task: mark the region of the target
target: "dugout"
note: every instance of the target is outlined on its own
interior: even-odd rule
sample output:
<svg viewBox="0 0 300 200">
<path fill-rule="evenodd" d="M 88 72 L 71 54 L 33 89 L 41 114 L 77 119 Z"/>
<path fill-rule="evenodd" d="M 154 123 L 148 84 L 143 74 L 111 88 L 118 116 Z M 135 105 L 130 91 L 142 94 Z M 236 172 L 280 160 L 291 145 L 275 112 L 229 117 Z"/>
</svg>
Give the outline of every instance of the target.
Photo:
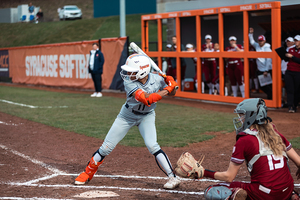
<svg viewBox="0 0 300 200">
<path fill-rule="evenodd" d="M 240 96 L 236 97 L 230 96 L 229 88 L 226 71 L 225 60 L 229 58 L 243 58 L 244 71 L 245 98 L 260 97 L 265 99 L 264 93 L 253 94 L 250 90 L 250 80 L 249 76 L 250 72 L 249 65 L 252 59 L 263 58 L 272 58 L 272 88 L 273 92 L 271 100 L 266 100 L 268 107 L 281 107 L 281 100 L 282 96 L 281 61 L 274 50 L 282 45 L 281 34 L 281 2 L 268 2 L 266 3 L 260 3 L 232 6 L 174 12 L 157 14 L 145 15 L 141 16 L 142 49 L 151 57 L 157 61 L 158 65 L 162 68 L 165 58 L 175 58 L 177 67 L 176 70 L 178 83 L 182 83 L 181 70 L 181 60 L 185 58 L 187 67 L 186 68 L 185 78 L 197 78 L 196 90 L 183 90 L 185 86 L 180 84 L 177 93 L 177 97 L 216 101 L 230 103 L 239 103 L 244 99 Z M 202 72 L 201 61 L 206 58 L 217 58 L 219 61 L 219 67 L 217 71 L 219 78 L 220 91 L 218 95 L 211 95 L 202 91 L 202 82 L 205 81 Z M 255 28 L 254 37 L 257 41 L 257 36 L 263 34 L 266 36 L 267 42 L 271 44 L 272 52 L 255 52 L 249 50 L 249 40 L 248 36 L 249 30 L 249 26 Z M 215 42 L 219 43 L 220 52 L 201 52 L 201 45 L 205 42 L 204 38 L 206 34 L 210 34 Z M 244 46 L 244 52 L 226 52 L 225 49 L 229 44 L 228 38 L 233 35 L 237 37 L 237 43 Z M 166 41 L 170 41 L 170 36 L 169 31 L 174 32 L 177 37 L 177 51 L 166 51 Z M 182 46 L 188 43 L 192 43 L 196 48 L 196 52 L 190 52 L 182 51 Z M 196 65 L 191 62 L 193 58 L 197 58 Z M 269 31 L 262 32 L 267 27 Z M 158 41 L 154 44 L 152 41 Z"/>
</svg>

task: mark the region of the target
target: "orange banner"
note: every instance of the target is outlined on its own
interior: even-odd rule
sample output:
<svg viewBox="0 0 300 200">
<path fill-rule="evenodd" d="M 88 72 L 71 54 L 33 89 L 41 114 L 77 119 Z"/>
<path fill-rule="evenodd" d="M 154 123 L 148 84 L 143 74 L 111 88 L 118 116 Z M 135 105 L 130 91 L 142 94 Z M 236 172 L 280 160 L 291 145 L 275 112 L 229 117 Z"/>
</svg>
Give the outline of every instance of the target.
<svg viewBox="0 0 300 200">
<path fill-rule="evenodd" d="M 83 88 L 87 89 L 90 88 L 94 88 L 93 82 L 91 76 L 88 72 L 88 64 L 90 55 L 90 51 L 94 42 L 98 42 L 98 40 L 90 41 L 70 43 L 47 45 L 32 46 L 28 47 L 10 48 L 9 51 L 9 60 L 10 76 L 14 83 L 19 83 L 43 85 L 54 86 L 61 86 Z M 103 66 L 102 85 L 103 89 L 108 89 L 113 79 L 114 75 L 117 70 L 118 64 L 127 39 L 126 36 L 122 38 L 111 38 L 101 39 L 101 50 L 104 56 L 105 61 Z"/>
</svg>

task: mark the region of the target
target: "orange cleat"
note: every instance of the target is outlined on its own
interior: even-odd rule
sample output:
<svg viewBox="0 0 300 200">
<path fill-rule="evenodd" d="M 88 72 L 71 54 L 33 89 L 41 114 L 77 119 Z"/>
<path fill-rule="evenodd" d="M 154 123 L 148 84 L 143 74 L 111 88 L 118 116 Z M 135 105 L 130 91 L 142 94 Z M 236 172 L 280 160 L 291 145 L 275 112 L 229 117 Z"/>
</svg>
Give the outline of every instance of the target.
<svg viewBox="0 0 300 200">
<path fill-rule="evenodd" d="M 78 185 L 82 185 L 90 181 L 91 180 L 98 169 L 98 167 L 103 163 L 103 159 L 101 162 L 98 162 L 94 161 L 93 157 L 92 157 L 87 166 L 84 172 L 81 173 L 75 180 L 75 184 Z"/>
</svg>

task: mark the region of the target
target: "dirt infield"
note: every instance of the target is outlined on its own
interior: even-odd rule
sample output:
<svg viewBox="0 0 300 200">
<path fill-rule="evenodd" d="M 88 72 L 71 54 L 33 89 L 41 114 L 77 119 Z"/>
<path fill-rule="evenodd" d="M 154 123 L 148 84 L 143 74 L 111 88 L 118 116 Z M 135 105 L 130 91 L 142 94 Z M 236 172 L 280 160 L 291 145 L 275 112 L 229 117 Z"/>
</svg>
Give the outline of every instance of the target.
<svg viewBox="0 0 300 200">
<path fill-rule="evenodd" d="M 146 147 L 136 148 L 118 145 L 114 151 L 106 158 L 93 180 L 84 186 L 77 186 L 73 185 L 74 178 L 85 168 L 87 162 L 94 152 L 101 145 L 102 140 L 81 135 L 16 117 L 0 112 L 0 192 L 0 199 L 23 199 L 27 198 L 46 199 L 85 199 L 73 196 L 92 190 L 116 192 L 119 196 L 110 199 L 203 199 L 203 191 L 206 187 L 214 182 L 203 179 L 198 181 L 183 180 L 181 186 L 174 191 L 170 191 L 162 189 L 163 184 L 167 181 L 164 175 L 157 166 L 153 157 L 148 151 Z M 197 159 L 203 153 L 206 157 L 203 164 L 205 168 L 219 171 L 227 169 L 236 135 L 232 132 L 227 134 L 213 133 L 216 137 L 208 141 L 197 143 L 181 148 L 175 148 L 167 147 L 163 148 L 169 157 L 173 165 L 183 151 L 190 151 Z M 300 121 L 300 113 L 289 114 L 286 109 L 275 109 L 268 111 L 269 115 L 274 121 L 278 129 L 289 139 L 299 137 Z M 223 112 L 233 112 L 234 105 L 215 104 L 174 98 L 166 98 L 161 102 L 196 107 Z M 83 91 L 68 89 L 15 85 L 9 86 L 22 87 L 28 87 L 59 92 L 70 92 L 90 94 L 90 91 Z M 235 179 L 249 181 L 250 177 L 244 164 Z M 295 179 L 296 166 L 290 162 L 291 171 L 298 191 L 300 190 L 300 180 Z M 125 99 L 125 93 L 103 92 L 104 96 L 112 96 Z"/>
</svg>

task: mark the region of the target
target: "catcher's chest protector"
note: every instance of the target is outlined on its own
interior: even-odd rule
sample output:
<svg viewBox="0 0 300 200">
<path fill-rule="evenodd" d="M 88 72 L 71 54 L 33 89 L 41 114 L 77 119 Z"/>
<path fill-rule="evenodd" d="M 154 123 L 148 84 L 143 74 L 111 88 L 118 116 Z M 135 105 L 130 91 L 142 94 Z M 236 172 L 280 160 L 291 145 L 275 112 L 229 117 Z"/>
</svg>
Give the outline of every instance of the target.
<svg viewBox="0 0 300 200">
<path fill-rule="evenodd" d="M 243 131 L 243 132 L 249 135 L 257 136 L 256 137 L 259 143 L 259 154 L 256 154 L 247 164 L 249 173 L 250 171 L 250 174 L 253 168 L 254 163 L 262 156 L 274 155 L 273 151 L 268 147 L 266 147 L 258 135 L 258 131 L 250 130 L 251 129 L 247 129 Z M 284 156 L 288 159 L 286 152 L 282 151 L 283 155 Z"/>
</svg>

